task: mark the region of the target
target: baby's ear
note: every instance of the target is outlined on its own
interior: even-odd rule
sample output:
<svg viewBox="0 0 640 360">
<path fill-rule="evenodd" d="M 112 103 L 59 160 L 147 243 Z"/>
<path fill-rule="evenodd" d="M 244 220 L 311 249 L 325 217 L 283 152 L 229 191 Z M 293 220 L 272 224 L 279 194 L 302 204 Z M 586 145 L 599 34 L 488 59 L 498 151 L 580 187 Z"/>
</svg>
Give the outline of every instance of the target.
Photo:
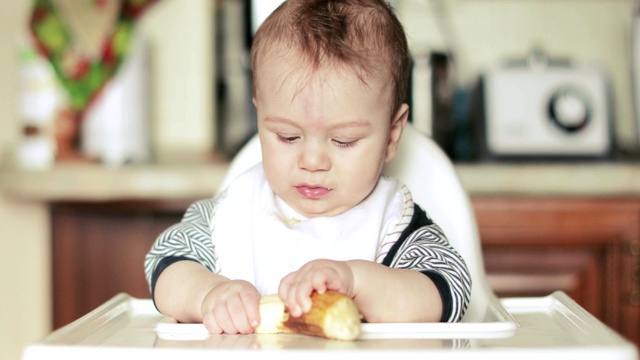
<svg viewBox="0 0 640 360">
<path fill-rule="evenodd" d="M 409 106 L 406 104 L 402 104 L 394 115 L 393 119 L 392 119 L 387 148 L 385 159 L 385 162 L 389 162 L 395 157 L 400 139 L 402 134 L 403 128 L 408 119 L 409 110 Z"/>
</svg>

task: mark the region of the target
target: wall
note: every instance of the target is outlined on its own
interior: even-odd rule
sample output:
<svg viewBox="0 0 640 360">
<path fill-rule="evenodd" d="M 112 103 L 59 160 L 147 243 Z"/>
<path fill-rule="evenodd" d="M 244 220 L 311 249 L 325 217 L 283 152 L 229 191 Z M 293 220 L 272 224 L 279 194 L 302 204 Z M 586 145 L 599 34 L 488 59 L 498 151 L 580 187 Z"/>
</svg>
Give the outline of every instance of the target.
<svg viewBox="0 0 640 360">
<path fill-rule="evenodd" d="M 0 354 L 3 359 L 18 359 L 22 348 L 26 343 L 38 340 L 50 330 L 48 322 L 50 315 L 48 220 L 46 207 L 42 204 L 15 202 L 0 194 L 0 240 L 3 254 L 0 263 L 0 286 L 2 293 L 0 301 L 0 344 Z M 15 46 L 18 32 L 27 17 L 29 1 L 0 0 L 0 53 L 0 91 L 0 149 L 5 149 L 16 142 L 18 134 L 15 117 L 16 92 L 16 71 Z"/>
</svg>

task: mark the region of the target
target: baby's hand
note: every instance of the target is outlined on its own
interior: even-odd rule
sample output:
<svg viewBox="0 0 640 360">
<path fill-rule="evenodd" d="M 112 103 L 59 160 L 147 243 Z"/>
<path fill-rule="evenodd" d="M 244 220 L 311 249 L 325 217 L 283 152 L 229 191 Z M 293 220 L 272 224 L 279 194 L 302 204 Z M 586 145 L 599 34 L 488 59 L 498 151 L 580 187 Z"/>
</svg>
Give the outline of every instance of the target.
<svg viewBox="0 0 640 360">
<path fill-rule="evenodd" d="M 211 289 L 203 300 L 201 308 L 203 323 L 209 332 L 213 334 L 219 334 L 223 333 L 232 334 L 245 334 L 252 333 L 259 324 L 260 320 L 259 309 L 260 294 L 257 290 L 251 283 L 240 280 L 230 280 L 221 282 Z"/>
<path fill-rule="evenodd" d="M 310 310 L 312 303 L 310 297 L 314 290 L 321 294 L 330 289 L 338 291 L 348 296 L 353 297 L 353 273 L 350 267 L 346 262 L 329 260 L 314 260 L 309 262 L 296 271 L 287 275 L 281 280 L 279 288 L 279 295 L 289 310 L 290 315 L 294 317 L 298 317 Z"/>
</svg>

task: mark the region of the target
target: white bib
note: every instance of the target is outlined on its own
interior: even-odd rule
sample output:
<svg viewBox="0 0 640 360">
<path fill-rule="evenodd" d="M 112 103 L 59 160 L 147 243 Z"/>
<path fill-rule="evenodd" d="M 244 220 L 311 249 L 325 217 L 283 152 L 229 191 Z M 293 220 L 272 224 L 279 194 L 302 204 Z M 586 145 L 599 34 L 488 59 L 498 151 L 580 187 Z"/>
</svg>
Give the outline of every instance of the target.
<svg viewBox="0 0 640 360">
<path fill-rule="evenodd" d="M 262 295 L 276 293 L 281 279 L 311 260 L 318 259 L 348 260 L 357 259 L 382 261 L 381 252 L 386 252 L 390 246 L 387 236 L 401 220 L 404 209 L 405 195 L 397 181 L 382 177 L 370 195 L 355 207 L 337 216 L 304 218 L 273 193 L 265 177 L 262 164 L 258 164 L 237 178 L 222 195 L 212 214 L 211 229 L 211 238 L 217 258 L 220 274 L 231 279 L 241 279 L 251 282 Z"/>
</svg>

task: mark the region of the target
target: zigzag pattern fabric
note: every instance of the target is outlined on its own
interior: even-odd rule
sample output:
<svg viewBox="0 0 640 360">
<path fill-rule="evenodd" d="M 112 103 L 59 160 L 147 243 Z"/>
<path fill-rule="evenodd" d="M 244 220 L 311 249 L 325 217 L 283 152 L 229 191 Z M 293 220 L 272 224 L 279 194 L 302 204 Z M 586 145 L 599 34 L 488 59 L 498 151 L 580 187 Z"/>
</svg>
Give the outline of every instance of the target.
<svg viewBox="0 0 640 360">
<path fill-rule="evenodd" d="M 212 272 L 219 273 L 217 258 L 211 240 L 211 231 L 209 228 L 209 221 L 215 208 L 216 199 L 206 199 L 194 203 L 186 211 L 181 222 L 172 226 L 163 232 L 158 238 L 147 255 L 145 261 L 145 271 L 149 285 L 151 284 L 153 274 L 158 264 L 162 259 L 170 257 L 185 257 L 200 263 L 205 266 Z"/>
<path fill-rule="evenodd" d="M 416 270 L 421 272 L 432 271 L 442 276 L 449 285 L 452 298 L 450 317 L 445 321 L 450 322 L 458 321 L 468 306 L 471 289 L 471 280 L 466 269 L 466 265 L 461 257 L 457 252 L 453 252 L 444 234 L 439 226 L 432 224 L 421 228 L 413 233 L 403 242 L 391 263 L 391 267 Z"/>
<path fill-rule="evenodd" d="M 381 245 L 375 261 L 382 264 L 385 258 L 393 246 L 399 239 L 405 229 L 410 224 L 414 214 L 414 206 L 405 206 L 409 204 L 413 205 L 413 201 L 412 196 L 407 186 L 403 184 L 401 188 L 405 199 L 405 205 L 402 217 L 398 222 L 385 236 L 384 240 Z"/>
</svg>

